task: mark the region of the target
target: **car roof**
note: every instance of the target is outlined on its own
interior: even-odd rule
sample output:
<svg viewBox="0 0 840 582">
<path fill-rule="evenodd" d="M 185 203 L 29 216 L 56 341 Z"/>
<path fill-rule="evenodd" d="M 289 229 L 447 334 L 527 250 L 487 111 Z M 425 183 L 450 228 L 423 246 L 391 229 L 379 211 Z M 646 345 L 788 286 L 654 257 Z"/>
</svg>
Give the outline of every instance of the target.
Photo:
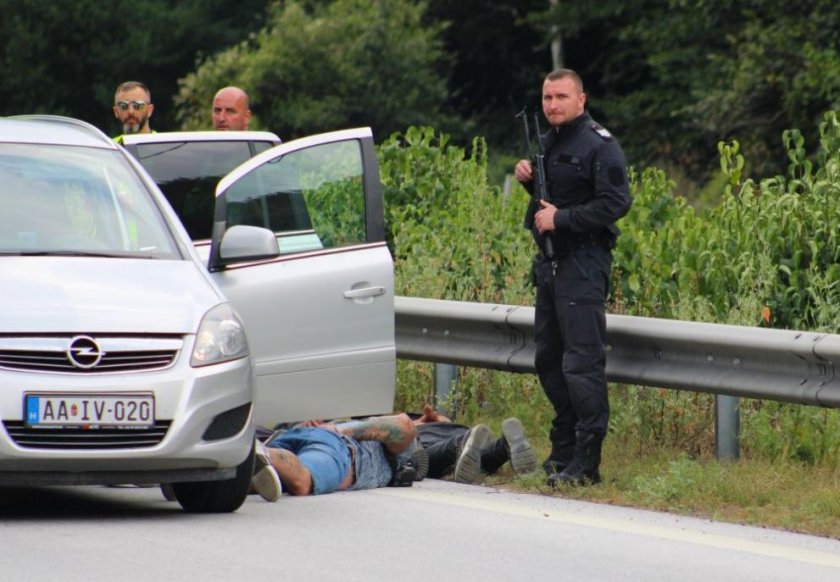
<svg viewBox="0 0 840 582">
<path fill-rule="evenodd" d="M 149 143 L 177 142 L 190 141 L 267 141 L 279 144 L 281 140 L 275 133 L 263 131 L 182 131 L 178 132 L 161 132 L 145 134 L 123 135 L 123 144 L 130 145 Z"/>
<path fill-rule="evenodd" d="M 116 143 L 93 125 L 77 119 L 62 116 L 44 115 L 19 115 L 21 116 L 0 117 L 0 143 L 19 143 L 53 145 L 66 145 L 117 149 Z"/>
</svg>

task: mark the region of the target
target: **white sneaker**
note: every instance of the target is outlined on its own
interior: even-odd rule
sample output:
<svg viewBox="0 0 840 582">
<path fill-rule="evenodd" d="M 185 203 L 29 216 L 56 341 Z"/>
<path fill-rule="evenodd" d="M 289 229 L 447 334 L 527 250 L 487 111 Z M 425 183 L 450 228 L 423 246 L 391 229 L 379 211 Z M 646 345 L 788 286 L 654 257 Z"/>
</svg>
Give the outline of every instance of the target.
<svg viewBox="0 0 840 582">
<path fill-rule="evenodd" d="M 530 473 L 536 470 L 537 466 L 537 459 L 535 450 L 525 435 L 524 427 L 519 419 L 512 417 L 504 420 L 501 428 L 503 436 L 508 446 L 511 464 L 515 474 L 520 475 Z"/>
<path fill-rule="evenodd" d="M 256 448 L 254 472 L 251 483 L 254 491 L 267 501 L 271 502 L 275 502 L 282 496 L 282 485 L 279 476 L 274 468 L 271 464 L 268 450 L 262 442 L 256 441 Z"/>
</svg>

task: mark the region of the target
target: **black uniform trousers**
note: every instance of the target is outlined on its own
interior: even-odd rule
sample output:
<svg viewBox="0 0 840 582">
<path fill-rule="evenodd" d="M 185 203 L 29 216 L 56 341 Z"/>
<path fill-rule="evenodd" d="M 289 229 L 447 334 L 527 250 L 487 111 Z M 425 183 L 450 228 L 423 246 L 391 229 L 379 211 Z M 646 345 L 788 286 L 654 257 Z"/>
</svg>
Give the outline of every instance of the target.
<svg viewBox="0 0 840 582">
<path fill-rule="evenodd" d="M 458 449 L 463 443 L 464 438 L 469 430 L 467 426 L 446 422 L 431 422 L 417 425 L 417 438 L 426 451 L 429 461 L 429 468 L 427 476 L 431 478 L 443 478 L 453 473 L 456 464 Z M 500 437 L 486 444 L 481 453 L 481 470 L 487 474 L 494 474 L 510 459 L 504 439 Z"/>
<path fill-rule="evenodd" d="M 541 257 L 535 266 L 535 276 L 537 288 L 535 316 L 536 371 L 546 395 L 556 411 L 550 434 L 552 446 L 551 459 L 567 463 L 573 456 L 576 431 L 592 433 L 602 438 L 606 434 L 609 412 L 605 367 L 606 325 L 605 304 L 612 262 L 611 248 L 603 241 L 590 239 L 576 244 L 555 244 L 555 257 L 553 261 Z"/>
</svg>

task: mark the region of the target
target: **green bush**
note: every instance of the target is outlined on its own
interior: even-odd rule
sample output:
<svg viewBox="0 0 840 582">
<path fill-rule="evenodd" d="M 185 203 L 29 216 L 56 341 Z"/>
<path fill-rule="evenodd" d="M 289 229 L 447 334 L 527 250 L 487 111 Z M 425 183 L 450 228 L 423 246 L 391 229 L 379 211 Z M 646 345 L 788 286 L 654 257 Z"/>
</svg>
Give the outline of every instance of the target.
<svg viewBox="0 0 840 582">
<path fill-rule="evenodd" d="M 726 179 L 718 206 L 698 211 L 674 192 L 674 183 L 660 170 L 652 168 L 630 172 L 633 207 L 619 223 L 622 233 L 615 251 L 611 311 L 639 316 L 832 332 L 840 330 L 833 308 L 839 299 L 838 233 L 840 226 L 840 119 L 837 112 L 828 112 L 820 126 L 820 146 L 813 156 L 807 155 L 800 132 L 790 130 L 783 135 L 790 162 L 787 174 L 757 181 L 743 177 L 744 161 L 737 142 L 719 145 L 722 172 Z M 508 196 L 487 181 L 487 151 L 482 139 L 475 139 L 469 154 L 429 128 L 411 128 L 403 135 L 396 134 L 380 146 L 381 173 L 386 195 L 388 230 L 396 265 L 396 294 L 408 296 L 518 305 L 532 305 L 534 293 L 527 281 L 533 251 L 531 238 L 521 225 L 528 197 L 518 184 Z M 642 453 L 661 447 L 676 447 L 693 456 L 708 456 L 714 449 L 713 397 L 705 394 L 613 385 L 610 432 Z M 776 459 L 790 459 L 814 463 L 837 463 L 840 440 L 832 429 L 840 418 L 838 411 L 771 402 L 746 402 L 742 407 L 742 437 L 745 453 Z M 551 410 L 534 376 L 462 368 L 451 402 L 463 422 L 497 419 L 517 412 L 530 429 L 547 433 Z M 399 362 L 397 406 L 413 410 L 433 397 L 431 363 Z"/>
</svg>

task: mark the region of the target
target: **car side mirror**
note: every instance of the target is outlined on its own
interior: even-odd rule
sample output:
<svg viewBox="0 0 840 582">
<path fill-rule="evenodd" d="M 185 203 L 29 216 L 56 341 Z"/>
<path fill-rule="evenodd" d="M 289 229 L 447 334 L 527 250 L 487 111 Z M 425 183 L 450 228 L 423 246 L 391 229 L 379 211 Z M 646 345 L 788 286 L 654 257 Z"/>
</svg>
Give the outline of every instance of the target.
<svg viewBox="0 0 840 582">
<path fill-rule="evenodd" d="M 236 263 L 274 258 L 280 256 L 280 251 L 276 236 L 271 230 L 260 227 L 245 225 L 235 225 L 225 230 L 220 246 L 217 260 L 210 265 L 211 270 L 217 270 L 227 265 Z"/>
</svg>

